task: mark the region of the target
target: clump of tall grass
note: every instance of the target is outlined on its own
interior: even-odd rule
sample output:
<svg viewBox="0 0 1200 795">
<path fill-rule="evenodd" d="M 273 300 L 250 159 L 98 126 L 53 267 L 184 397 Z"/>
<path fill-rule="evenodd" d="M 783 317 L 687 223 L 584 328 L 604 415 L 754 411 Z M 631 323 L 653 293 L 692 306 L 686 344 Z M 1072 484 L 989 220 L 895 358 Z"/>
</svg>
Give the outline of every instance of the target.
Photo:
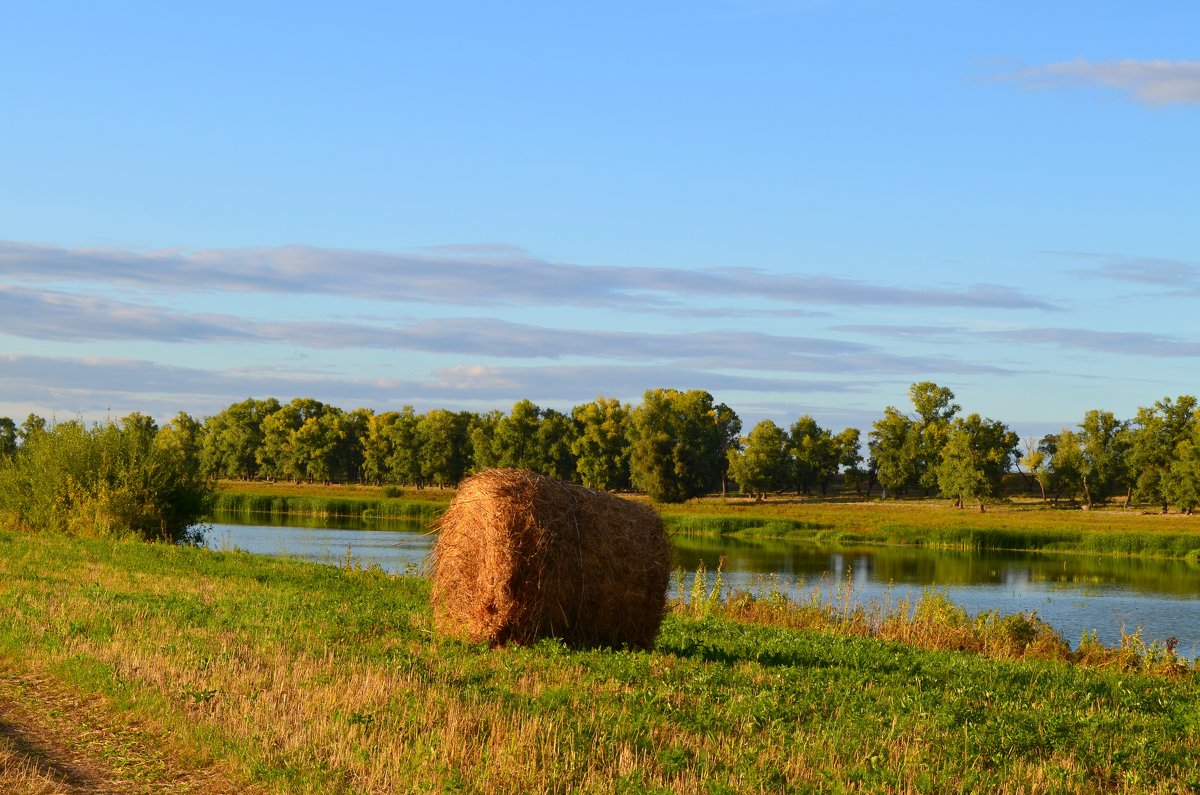
<svg viewBox="0 0 1200 795">
<path fill-rule="evenodd" d="M 1069 662 L 1084 666 L 1173 675 L 1193 669 L 1177 652 L 1174 640 L 1146 643 L 1139 632 L 1124 633 L 1121 645 L 1116 648 L 1105 647 L 1094 635 L 1085 635 L 1075 652 L 1058 631 L 1039 617 L 1036 612 L 1005 614 L 992 610 L 973 616 L 938 589 L 926 589 L 918 597 L 885 595 L 864 601 L 850 578 L 827 578 L 811 584 L 784 585 L 773 574 L 748 589 L 724 592 L 718 567 L 716 584 L 711 587 L 702 562 L 687 589 L 687 577 L 681 568 L 676 571 L 671 606 L 676 613 L 696 617 L 717 617 L 746 623 L 891 641 L 924 649 L 968 651 L 999 659 L 1036 659 Z"/>
</svg>

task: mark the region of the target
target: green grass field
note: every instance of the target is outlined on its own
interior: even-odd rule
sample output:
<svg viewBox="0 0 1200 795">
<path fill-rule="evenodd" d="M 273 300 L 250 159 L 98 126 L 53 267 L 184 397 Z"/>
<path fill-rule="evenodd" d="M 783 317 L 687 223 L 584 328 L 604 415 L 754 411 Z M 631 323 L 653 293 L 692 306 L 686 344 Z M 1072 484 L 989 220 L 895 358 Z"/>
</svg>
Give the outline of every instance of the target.
<svg viewBox="0 0 1200 795">
<path fill-rule="evenodd" d="M 764 626 L 722 618 L 734 608 L 678 607 L 667 616 L 656 651 L 574 650 L 549 640 L 531 648 L 488 649 L 443 638 L 432 630 L 425 579 L 193 548 L 0 532 L 0 667 L 26 682 L 50 680 L 93 703 L 87 736 L 135 792 L 162 765 L 219 771 L 244 786 L 277 793 L 372 792 L 1200 792 L 1200 688 L 1192 670 L 1170 665 L 1170 675 L 1142 673 L 1125 664 L 1091 668 L 1061 660 L 1004 660 L 973 652 L 920 649 L 911 644 L 850 635 L 830 623 L 817 630 Z M 94 741 L 131 736 L 157 751 L 154 765 L 135 763 L 129 743 Z"/>
</svg>

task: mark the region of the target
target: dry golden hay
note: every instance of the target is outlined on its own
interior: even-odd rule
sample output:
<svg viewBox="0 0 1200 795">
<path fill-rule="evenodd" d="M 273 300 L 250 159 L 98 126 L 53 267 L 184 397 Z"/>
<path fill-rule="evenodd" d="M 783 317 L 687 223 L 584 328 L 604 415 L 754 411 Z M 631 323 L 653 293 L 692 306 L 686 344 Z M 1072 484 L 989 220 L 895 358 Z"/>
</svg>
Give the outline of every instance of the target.
<svg viewBox="0 0 1200 795">
<path fill-rule="evenodd" d="M 662 520 L 647 506 L 519 469 L 492 469 L 464 480 L 448 510 L 435 524 L 440 533 L 434 549 L 432 599 L 435 622 L 442 632 L 475 642 L 529 644 L 542 637 L 558 637 L 573 645 L 652 647 L 665 610 L 670 567 L 670 552 Z"/>
</svg>

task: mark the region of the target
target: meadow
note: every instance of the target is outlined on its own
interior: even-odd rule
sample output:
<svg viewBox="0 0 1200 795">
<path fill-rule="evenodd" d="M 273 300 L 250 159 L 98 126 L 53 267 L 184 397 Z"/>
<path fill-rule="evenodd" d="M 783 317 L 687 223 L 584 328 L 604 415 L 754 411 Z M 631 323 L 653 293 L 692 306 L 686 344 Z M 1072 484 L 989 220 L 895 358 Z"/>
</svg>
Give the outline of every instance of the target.
<svg viewBox="0 0 1200 795">
<path fill-rule="evenodd" d="M 836 592 L 722 600 L 684 575 L 673 586 L 673 603 L 653 652 L 570 648 L 548 640 L 531 647 L 490 649 L 443 638 L 432 629 L 426 579 L 361 569 L 350 562 L 340 567 L 163 544 L 0 531 L 0 700 L 46 716 L 67 739 L 58 745 L 89 754 L 110 785 L 131 791 L 358 792 L 1200 792 L 1200 693 L 1195 672 L 1161 648 L 1090 649 L 1071 654 L 1033 620 L 1016 616 L 970 620 L 928 595 L 903 622 L 894 608 L 838 610 Z M 52 745 L 0 744 L 0 790 L 58 792 Z"/>
</svg>

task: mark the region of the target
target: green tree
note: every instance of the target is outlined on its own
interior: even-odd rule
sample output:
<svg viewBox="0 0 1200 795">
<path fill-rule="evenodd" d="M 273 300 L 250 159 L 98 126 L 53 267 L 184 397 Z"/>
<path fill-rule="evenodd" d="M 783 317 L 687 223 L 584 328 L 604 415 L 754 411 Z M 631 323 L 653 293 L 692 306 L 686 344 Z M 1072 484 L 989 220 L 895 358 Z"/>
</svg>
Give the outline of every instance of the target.
<svg viewBox="0 0 1200 795">
<path fill-rule="evenodd" d="M 465 412 L 457 413 L 435 408 L 422 416 L 418 426 L 421 474 L 424 481 L 443 487 L 456 485 L 465 475 L 468 465 L 468 433 L 472 415 Z"/>
<path fill-rule="evenodd" d="M 509 415 L 500 419 L 496 424 L 492 447 L 496 466 L 536 470 L 538 463 L 537 435 L 541 417 L 541 412 L 538 406 L 528 400 L 521 400 L 514 405 Z"/>
<path fill-rule="evenodd" d="M 682 392 L 671 389 L 652 389 L 645 393 L 643 403 L 631 412 L 631 474 L 634 486 L 646 492 L 654 500 L 660 502 L 678 502 L 707 493 L 718 486 L 722 467 L 717 460 L 723 446 L 721 431 L 711 394 L 700 389 Z"/>
<path fill-rule="evenodd" d="M 263 443 L 262 423 L 264 419 L 281 408 L 279 401 L 273 397 L 260 400 L 251 398 L 232 404 L 221 412 L 206 419 L 201 454 L 201 461 L 204 471 L 212 476 L 236 479 L 253 479 L 259 475 L 258 453 Z"/>
<path fill-rule="evenodd" d="M 18 445 L 18 431 L 16 423 L 10 417 L 0 417 L 0 458 L 4 458 L 9 457 L 15 453 Z"/>
<path fill-rule="evenodd" d="M 335 479 L 348 479 L 350 475 L 347 468 L 355 465 L 352 460 L 347 460 L 347 450 L 357 446 L 357 440 L 351 439 L 351 422 L 348 415 L 340 408 L 327 406 L 307 417 L 291 434 L 286 459 L 290 476 L 297 479 L 306 479 L 310 482 L 328 483 Z"/>
<path fill-rule="evenodd" d="M 362 477 L 364 482 L 374 485 L 399 482 L 391 468 L 391 460 L 394 450 L 394 443 L 387 433 L 389 426 L 399 420 L 399 412 L 389 411 L 370 415 L 368 420 L 366 432 L 361 441 L 362 455 Z"/>
<path fill-rule="evenodd" d="M 468 432 L 468 437 L 470 445 L 470 457 L 469 470 L 473 472 L 479 472 L 499 466 L 499 457 L 495 437 L 497 428 L 504 415 L 502 411 L 493 410 L 486 413 L 473 415 Z"/>
<path fill-rule="evenodd" d="M 1025 451 L 1018 461 L 1018 466 L 1025 466 L 1029 472 L 1029 477 L 1039 488 L 1041 499 L 1044 503 L 1047 498 L 1047 488 L 1051 480 L 1050 462 L 1053 453 L 1044 447 L 1045 441 L 1052 437 L 1045 437 L 1040 442 L 1031 437 L 1025 441 Z"/>
<path fill-rule="evenodd" d="M 600 396 L 595 400 L 575 407 L 571 412 L 578 431 L 570 447 L 576 458 L 577 471 L 583 485 L 593 489 L 604 490 L 624 489 L 630 487 L 630 435 L 629 428 L 631 408 L 617 399 Z"/>
<path fill-rule="evenodd" d="M 186 412 L 181 411 L 168 423 L 157 432 L 156 445 L 170 451 L 184 466 L 203 472 L 201 460 L 204 443 L 205 426 Z"/>
<path fill-rule="evenodd" d="M 1167 513 L 1170 498 L 1166 484 L 1176 457 L 1177 448 L 1190 437 L 1197 406 L 1196 397 L 1181 394 L 1175 401 L 1166 396 L 1151 407 L 1140 407 L 1131 426 L 1129 438 L 1129 468 L 1134 479 L 1134 493 L 1139 499 L 1161 505 L 1162 512 Z"/>
<path fill-rule="evenodd" d="M 744 449 L 732 448 L 727 451 L 730 475 L 744 493 L 752 494 L 760 501 L 766 493 L 780 490 L 788 483 L 790 473 L 789 436 L 769 418 L 756 424 L 744 441 Z"/>
<path fill-rule="evenodd" d="M 36 531 L 109 536 L 132 535 L 151 540 L 194 540 L 192 528 L 209 508 L 213 483 L 184 459 L 179 445 L 161 443 L 153 419 L 134 413 L 118 423 L 109 422 L 89 428 L 77 421 L 47 425 L 28 435 L 12 459 L 0 463 L 0 512 L 7 522 Z"/>
<path fill-rule="evenodd" d="M 985 500 L 998 495 L 1003 475 L 1008 471 L 1015 456 L 1019 440 L 1018 436 L 999 421 L 981 418 L 979 414 L 973 413 L 967 417 L 954 419 L 950 426 L 937 471 L 939 487 L 943 495 L 955 499 L 960 509 L 968 499 L 977 501 L 980 513 L 984 511 Z"/>
<path fill-rule="evenodd" d="M 334 479 L 344 483 L 362 482 L 363 478 L 364 456 L 363 443 L 367 436 L 373 410 L 360 407 L 347 412 L 335 412 L 333 422 L 336 427 L 331 431 L 336 439 L 331 465 Z"/>
<path fill-rule="evenodd" d="M 1128 469 L 1127 454 L 1129 443 L 1126 423 L 1117 419 L 1112 413 L 1104 410 L 1089 410 L 1080 424 L 1079 444 L 1083 460 L 1081 484 L 1086 505 L 1089 509 L 1096 503 L 1102 503 L 1125 487 L 1128 482 Z"/>
<path fill-rule="evenodd" d="M 837 471 L 837 453 L 831 431 L 820 427 L 810 415 L 804 415 L 792 425 L 789 434 L 794 483 L 797 493 L 809 494 L 812 487 L 817 485 L 821 486 L 822 494 L 826 493 L 828 481 Z"/>
<path fill-rule="evenodd" d="M 721 403 L 714 406 L 714 413 L 718 431 L 719 447 L 717 454 L 721 494 L 725 496 L 727 489 L 727 482 L 729 475 L 729 463 L 728 452 L 740 446 L 740 435 L 743 427 L 740 417 L 727 404 Z"/>
<path fill-rule="evenodd" d="M 26 442 L 46 430 L 48 424 L 46 419 L 34 413 L 30 413 L 21 424 L 19 434 L 22 445 Z"/>
<path fill-rule="evenodd" d="M 1162 489 L 1167 498 L 1183 513 L 1191 515 L 1200 502 L 1200 420 L 1193 420 L 1189 435 L 1178 444 L 1167 474 L 1163 479 Z"/>
<path fill-rule="evenodd" d="M 256 454 L 260 474 L 269 479 L 291 479 L 297 482 L 309 477 L 309 463 L 322 453 L 314 448 L 323 448 L 325 442 L 319 423 L 319 417 L 330 409 L 325 404 L 312 398 L 295 398 L 263 418 L 261 425 L 262 433 L 262 442 Z M 310 419 L 314 421 L 313 425 L 302 434 L 299 448 L 296 443 L 297 433 Z M 316 470 L 319 475 L 323 471 L 318 463 Z"/>
<path fill-rule="evenodd" d="M 948 440 L 951 421 L 962 408 L 953 402 L 955 395 L 950 389 L 929 381 L 914 383 L 910 388 L 909 395 L 917 416 L 916 422 L 915 475 L 918 484 L 928 492 L 939 487 L 938 469 L 943 450 Z"/>
<path fill-rule="evenodd" d="M 535 435 L 536 471 L 549 477 L 562 481 L 573 482 L 577 476 L 575 455 L 571 450 L 577 431 L 576 426 L 571 417 L 552 409 L 544 409 Z"/>
<path fill-rule="evenodd" d="M 883 498 L 887 498 L 889 491 L 898 498 L 917 475 L 920 431 L 916 423 L 893 406 L 885 409 L 884 416 L 873 424 L 868 443 L 871 459 L 871 466 L 883 490 Z"/>
<path fill-rule="evenodd" d="M 862 468 L 863 461 L 860 432 L 858 428 L 846 428 L 833 438 L 833 443 L 837 464 L 843 475 L 845 486 L 853 488 L 856 494 L 860 494 L 862 481 L 866 473 Z"/>
<path fill-rule="evenodd" d="M 421 468 L 420 450 L 421 446 L 420 431 L 420 419 L 412 406 L 404 406 L 393 421 L 387 424 L 384 431 L 391 445 L 391 454 L 388 460 L 386 469 L 394 482 L 416 485 L 420 489 L 424 484 Z"/>
<path fill-rule="evenodd" d="M 1050 457 L 1050 471 L 1049 486 L 1055 494 L 1055 503 L 1060 496 L 1066 496 L 1073 503 L 1082 495 L 1086 464 L 1079 434 L 1069 429 L 1063 429 L 1059 434 L 1049 435 L 1043 438 L 1041 445 Z"/>
</svg>

